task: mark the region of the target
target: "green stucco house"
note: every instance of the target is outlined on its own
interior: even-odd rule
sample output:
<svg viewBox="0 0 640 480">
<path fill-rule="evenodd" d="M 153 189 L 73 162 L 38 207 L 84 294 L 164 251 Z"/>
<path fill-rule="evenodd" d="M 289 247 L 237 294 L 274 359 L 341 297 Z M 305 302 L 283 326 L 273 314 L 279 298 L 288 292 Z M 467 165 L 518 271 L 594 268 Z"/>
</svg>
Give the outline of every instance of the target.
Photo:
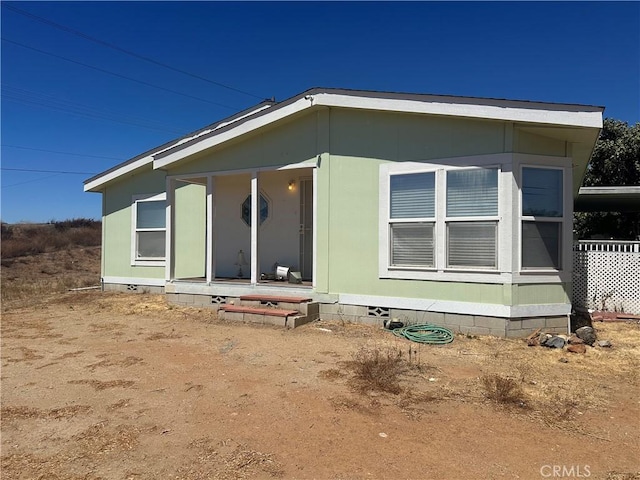
<svg viewBox="0 0 640 480">
<path fill-rule="evenodd" d="M 248 295 L 263 299 L 281 297 L 305 297 L 315 305 L 314 317 L 382 323 L 385 317 L 444 325 L 458 331 L 505 336 L 519 336 L 540 327 L 550 331 L 567 331 L 571 303 L 573 203 L 602 125 L 603 107 L 508 100 L 314 88 L 281 102 L 265 102 L 138 156 L 86 181 L 84 190 L 103 194 L 102 281 L 105 289 L 162 292 L 173 302 L 224 309 Z M 273 279 L 282 270 L 290 281 Z"/>
</svg>

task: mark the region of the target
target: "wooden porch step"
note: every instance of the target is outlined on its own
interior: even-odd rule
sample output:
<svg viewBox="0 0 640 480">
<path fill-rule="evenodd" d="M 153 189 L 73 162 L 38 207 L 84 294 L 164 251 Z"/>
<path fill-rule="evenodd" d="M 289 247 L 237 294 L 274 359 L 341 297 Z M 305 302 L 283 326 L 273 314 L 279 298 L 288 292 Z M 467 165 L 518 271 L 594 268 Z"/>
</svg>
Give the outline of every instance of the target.
<svg viewBox="0 0 640 480">
<path fill-rule="evenodd" d="M 219 310 L 223 310 L 227 312 L 238 313 L 273 316 L 280 317 L 285 317 L 296 315 L 300 315 L 300 311 L 274 308 L 257 308 L 248 306 L 236 305 L 221 305 Z"/>
<path fill-rule="evenodd" d="M 296 304 L 311 302 L 313 299 L 306 297 L 285 296 L 269 295 L 265 295 L 254 294 L 250 295 L 244 295 L 240 297 L 240 301 L 255 301 L 277 303 L 281 302 L 286 303 L 291 303 Z"/>
</svg>

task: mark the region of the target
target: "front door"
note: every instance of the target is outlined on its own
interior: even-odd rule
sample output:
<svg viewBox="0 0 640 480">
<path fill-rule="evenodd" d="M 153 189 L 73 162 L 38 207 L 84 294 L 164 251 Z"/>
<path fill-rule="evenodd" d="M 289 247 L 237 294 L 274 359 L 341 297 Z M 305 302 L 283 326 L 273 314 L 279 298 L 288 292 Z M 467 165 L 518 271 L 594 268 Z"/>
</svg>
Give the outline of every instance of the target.
<svg viewBox="0 0 640 480">
<path fill-rule="evenodd" d="M 312 269 L 313 265 L 313 182 L 312 178 L 304 178 L 300 180 L 300 228 L 299 232 L 300 236 L 300 269 L 303 280 L 308 281 L 312 280 L 313 273 Z"/>
</svg>

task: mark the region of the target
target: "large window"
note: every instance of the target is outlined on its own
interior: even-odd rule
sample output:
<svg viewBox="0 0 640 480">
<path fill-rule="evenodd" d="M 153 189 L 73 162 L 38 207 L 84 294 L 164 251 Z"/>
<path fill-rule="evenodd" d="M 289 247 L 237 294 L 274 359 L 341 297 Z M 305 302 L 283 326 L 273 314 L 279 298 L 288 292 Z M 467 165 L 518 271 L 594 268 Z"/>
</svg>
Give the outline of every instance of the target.
<svg viewBox="0 0 640 480">
<path fill-rule="evenodd" d="M 550 269 L 561 270 L 561 252 L 562 238 L 561 234 L 564 217 L 563 196 L 563 170 L 556 168 L 522 167 L 522 269 Z"/>
<path fill-rule="evenodd" d="M 497 268 L 498 200 L 498 168 L 493 168 L 481 169 L 453 170 L 446 172 L 446 218 L 447 240 L 447 267 L 454 268 L 486 268 L 493 269 Z"/>
<path fill-rule="evenodd" d="M 166 229 L 166 197 L 164 193 L 159 195 L 134 197 L 132 208 L 133 217 L 132 220 L 133 229 L 132 248 L 132 260 L 134 264 L 144 264 L 148 265 L 152 262 L 164 261 L 165 257 Z"/>
<path fill-rule="evenodd" d="M 390 239 L 390 266 L 409 266 L 434 267 L 435 188 L 435 172 L 430 172 L 409 174 L 397 174 L 390 177 L 389 231 Z"/>
</svg>

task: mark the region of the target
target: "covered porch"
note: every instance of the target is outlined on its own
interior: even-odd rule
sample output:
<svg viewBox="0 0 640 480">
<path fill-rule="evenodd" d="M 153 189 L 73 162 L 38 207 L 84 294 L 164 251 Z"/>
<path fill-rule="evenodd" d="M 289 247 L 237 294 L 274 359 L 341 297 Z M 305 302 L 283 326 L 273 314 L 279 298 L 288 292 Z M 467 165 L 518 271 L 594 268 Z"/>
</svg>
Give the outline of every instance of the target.
<svg viewBox="0 0 640 480">
<path fill-rule="evenodd" d="M 263 292 L 278 294 L 282 292 L 308 294 L 315 285 L 316 220 L 315 215 L 317 174 L 315 166 L 290 165 L 278 168 L 246 171 L 231 171 L 167 176 L 166 247 L 165 288 L 167 293 L 219 296 L 223 298 Z"/>
</svg>

